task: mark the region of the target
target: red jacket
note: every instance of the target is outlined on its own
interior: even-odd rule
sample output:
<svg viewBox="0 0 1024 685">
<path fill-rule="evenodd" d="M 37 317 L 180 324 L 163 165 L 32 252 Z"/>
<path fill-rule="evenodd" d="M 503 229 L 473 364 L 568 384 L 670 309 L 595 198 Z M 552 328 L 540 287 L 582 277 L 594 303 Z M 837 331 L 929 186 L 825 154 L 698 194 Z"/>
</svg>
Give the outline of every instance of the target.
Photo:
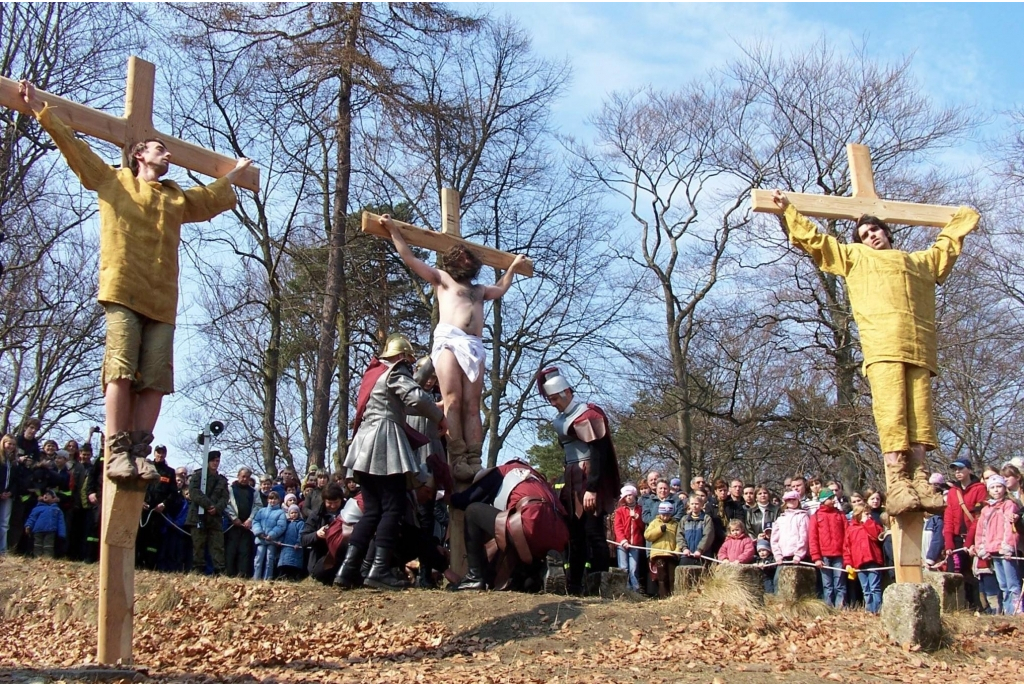
<svg viewBox="0 0 1024 685">
<path fill-rule="evenodd" d="M 614 534 L 616 543 L 625 540 L 628 544 L 640 546 L 644 546 L 644 532 L 645 526 L 641 517 L 641 507 L 636 503 L 631 509 L 623 502 L 614 512 Z"/>
<path fill-rule="evenodd" d="M 845 515 L 834 507 L 822 506 L 810 517 L 809 540 L 809 546 L 810 556 L 813 561 L 818 561 L 825 557 L 838 557 L 843 555 L 845 535 L 847 523 Z"/>
<path fill-rule="evenodd" d="M 969 534 L 972 539 L 981 509 L 987 498 L 987 489 L 984 483 L 974 480 L 964 491 L 958 483 L 952 486 L 947 494 L 946 507 L 943 522 L 944 543 L 946 552 L 958 548 L 953 539 L 953 535 L 961 535 L 965 537 Z M 966 517 L 961 503 L 965 506 L 970 513 L 974 521 L 969 521 Z"/>
<path fill-rule="evenodd" d="M 869 517 L 862 523 L 856 520 L 851 520 L 846 527 L 844 548 L 843 553 L 844 566 L 851 566 L 858 569 L 869 563 L 873 563 L 879 566 L 883 565 L 883 555 L 880 537 L 884 532 L 882 527 Z"/>
</svg>

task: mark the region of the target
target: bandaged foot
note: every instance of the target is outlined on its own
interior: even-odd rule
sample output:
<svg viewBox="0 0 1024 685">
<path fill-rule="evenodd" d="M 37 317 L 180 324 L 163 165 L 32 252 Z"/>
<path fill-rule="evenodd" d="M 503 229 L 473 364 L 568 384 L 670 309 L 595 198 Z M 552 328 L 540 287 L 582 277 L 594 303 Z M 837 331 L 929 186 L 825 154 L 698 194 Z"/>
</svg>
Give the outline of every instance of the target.
<svg viewBox="0 0 1024 685">
<path fill-rule="evenodd" d="M 883 455 L 886 485 L 886 511 L 891 515 L 898 515 L 908 512 L 921 510 L 921 502 L 910 476 L 909 458 L 906 452 L 888 452 Z"/>
<path fill-rule="evenodd" d="M 465 483 L 471 483 L 475 474 L 478 469 L 473 469 L 467 461 L 468 455 L 467 447 L 465 441 L 460 439 L 450 438 L 447 444 L 449 462 L 451 469 L 453 478 L 457 481 Z"/>
<path fill-rule="evenodd" d="M 466 456 L 466 461 L 468 465 L 473 471 L 473 477 L 482 467 L 482 443 L 475 443 L 467 445 Z"/>
<path fill-rule="evenodd" d="M 112 481 L 123 482 L 135 480 L 138 476 L 137 466 L 131 454 L 132 448 L 132 441 L 129 432 L 119 432 L 107 438 L 105 454 L 105 466 L 107 475 Z"/>
<path fill-rule="evenodd" d="M 946 503 L 944 494 L 936 491 L 929 481 L 929 472 L 926 462 L 926 451 L 924 445 L 916 444 L 911 447 L 909 458 L 909 466 L 913 487 L 919 499 L 922 510 L 934 514 L 942 514 L 945 510 Z"/>
<path fill-rule="evenodd" d="M 159 480 L 160 474 L 153 463 L 147 459 L 152 450 L 151 445 L 154 439 L 153 433 L 147 431 L 132 431 L 130 435 L 132 443 L 131 450 L 131 454 L 136 466 L 139 478 L 146 481 Z"/>
</svg>

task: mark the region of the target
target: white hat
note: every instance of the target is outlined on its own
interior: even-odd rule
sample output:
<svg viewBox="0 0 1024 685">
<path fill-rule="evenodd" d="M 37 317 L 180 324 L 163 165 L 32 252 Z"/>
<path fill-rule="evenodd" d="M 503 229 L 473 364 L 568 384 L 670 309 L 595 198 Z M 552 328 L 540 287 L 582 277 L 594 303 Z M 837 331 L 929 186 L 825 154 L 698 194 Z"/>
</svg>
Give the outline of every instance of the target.
<svg viewBox="0 0 1024 685">
<path fill-rule="evenodd" d="M 637 495 L 638 493 L 637 489 L 634 485 L 630 484 L 626 484 L 621 488 L 620 493 L 620 498 L 624 498 L 628 495 Z"/>
<path fill-rule="evenodd" d="M 563 392 L 571 388 L 571 386 L 557 367 L 550 367 L 540 371 L 537 375 L 538 388 L 541 394 L 546 397 Z"/>
<path fill-rule="evenodd" d="M 1007 484 L 1005 478 L 1000 475 L 996 474 L 989 477 L 986 482 L 987 487 L 990 488 L 996 485 L 1000 485 L 1006 487 Z"/>
</svg>

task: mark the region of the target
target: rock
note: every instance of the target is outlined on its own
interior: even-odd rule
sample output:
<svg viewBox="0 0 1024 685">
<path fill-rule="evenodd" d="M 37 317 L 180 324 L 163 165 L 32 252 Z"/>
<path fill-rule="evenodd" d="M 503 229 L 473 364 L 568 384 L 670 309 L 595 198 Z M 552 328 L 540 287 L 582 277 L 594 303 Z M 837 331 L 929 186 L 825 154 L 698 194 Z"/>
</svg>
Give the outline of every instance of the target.
<svg viewBox="0 0 1024 685">
<path fill-rule="evenodd" d="M 704 567 L 699 565 L 691 566 L 676 566 L 673 593 L 678 594 L 685 592 L 698 586 L 702 583 L 704 571 Z"/>
<path fill-rule="evenodd" d="M 932 584 L 922 583 L 897 583 L 884 590 L 881 614 L 882 623 L 892 641 L 900 645 L 919 645 L 923 650 L 930 651 L 939 648 L 942 632 L 939 600 L 939 596 Z"/>
<path fill-rule="evenodd" d="M 781 602 L 794 602 L 806 598 L 814 598 L 818 597 L 817 588 L 817 571 L 809 567 L 793 565 L 782 565 L 778 570 L 776 588 L 776 594 Z"/>
<path fill-rule="evenodd" d="M 626 594 L 628 574 L 624 569 L 613 568 L 606 572 L 587 574 L 585 578 L 585 594 L 589 596 L 599 596 L 605 599 L 616 599 Z"/>
<path fill-rule="evenodd" d="M 924 581 L 934 587 L 938 595 L 941 613 L 947 613 L 967 609 L 964 582 L 964 577 L 960 574 L 939 572 L 926 569 L 923 573 Z"/>
</svg>

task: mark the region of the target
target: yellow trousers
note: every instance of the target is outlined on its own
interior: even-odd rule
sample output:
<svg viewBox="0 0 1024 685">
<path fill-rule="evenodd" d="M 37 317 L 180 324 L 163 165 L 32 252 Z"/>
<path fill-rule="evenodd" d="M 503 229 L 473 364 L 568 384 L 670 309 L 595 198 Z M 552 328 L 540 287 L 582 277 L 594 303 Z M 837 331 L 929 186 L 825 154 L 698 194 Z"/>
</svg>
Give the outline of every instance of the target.
<svg viewBox="0 0 1024 685">
<path fill-rule="evenodd" d="M 926 368 L 899 362 L 883 362 L 870 363 L 866 371 L 872 394 L 872 408 L 883 453 L 905 451 L 914 443 L 922 444 L 929 450 L 936 448 L 937 440 L 933 417 L 930 371 Z"/>
</svg>

